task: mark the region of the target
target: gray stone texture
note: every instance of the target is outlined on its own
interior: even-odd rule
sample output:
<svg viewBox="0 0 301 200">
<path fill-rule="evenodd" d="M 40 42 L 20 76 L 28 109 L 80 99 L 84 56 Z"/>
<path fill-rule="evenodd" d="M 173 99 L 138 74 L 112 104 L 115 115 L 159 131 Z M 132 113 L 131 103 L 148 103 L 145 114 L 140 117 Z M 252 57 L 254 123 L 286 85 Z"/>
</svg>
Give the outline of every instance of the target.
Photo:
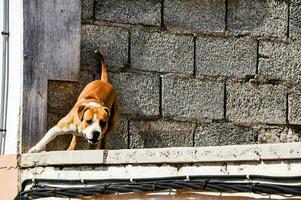
<svg viewBox="0 0 301 200">
<path fill-rule="evenodd" d="M 281 124 L 286 124 L 286 88 L 281 85 L 259 85 L 248 83 L 241 83 L 229 82 L 226 87 L 227 93 L 227 108 L 226 113 L 229 120 L 239 123 L 258 123 Z"/>
<path fill-rule="evenodd" d="M 47 130 L 48 130 L 57 124 L 60 119 L 66 115 L 52 112 L 48 112 L 47 115 Z"/>
<path fill-rule="evenodd" d="M 96 0 L 95 9 L 95 16 L 96 20 L 101 20 L 118 22 L 125 23 L 135 24 L 154 25 L 161 25 L 161 0 Z"/>
<path fill-rule="evenodd" d="M 74 105 L 80 93 L 88 82 L 94 81 L 92 76 L 89 72 L 85 71 L 81 71 L 80 75 L 79 80 L 78 82 L 74 82 L 52 81 L 48 81 L 48 86 L 47 93 L 48 91 L 47 111 L 50 112 L 54 113 L 58 113 L 62 115 L 66 115 L 71 109 Z"/>
<path fill-rule="evenodd" d="M 193 74 L 194 56 L 194 44 L 192 36 L 188 36 L 158 32 L 152 32 L 134 31 L 131 35 L 131 67 L 137 69 L 142 70 L 164 72 L 171 72 L 187 74 Z"/>
<path fill-rule="evenodd" d="M 225 21 L 225 0 L 132 0 L 102 0 L 96 0 L 93 12 L 94 0 L 81 0 L 81 16 L 82 20 L 81 39 L 81 69 L 79 82 L 48 81 L 47 98 L 47 125 L 48 129 L 56 125 L 59 120 L 66 115 L 73 106 L 79 94 L 87 83 L 92 81 L 98 61 L 93 51 L 100 49 L 104 51 L 109 71 L 113 70 L 109 77 L 110 82 L 116 87 L 122 114 L 107 144 L 109 149 L 144 148 L 156 148 L 178 146 L 209 146 L 262 143 L 301 142 L 301 102 L 301 87 L 297 86 L 287 91 L 287 87 L 280 85 L 241 83 L 233 81 L 227 82 L 225 95 L 225 83 L 218 81 L 219 77 L 243 78 L 249 75 L 255 75 L 258 55 L 258 72 L 263 78 L 280 80 L 301 81 L 301 40 L 290 40 L 285 43 L 272 40 L 259 42 L 259 51 L 257 56 L 257 42 L 250 37 L 222 36 L 197 36 L 194 56 L 194 37 L 183 33 L 200 32 L 208 33 L 224 31 L 227 22 L 228 31 L 256 36 L 286 37 L 289 19 L 289 36 L 294 37 L 301 37 L 301 1 L 291 0 L 289 13 L 287 0 L 228 0 L 228 19 Z M 47 146 L 47 150 L 66 150 L 70 143 L 72 136 L 60 136 Z M 171 75 L 164 75 L 161 82 L 158 73 L 172 73 L 190 75 L 194 74 L 194 60 L 196 75 L 210 80 L 201 80 L 197 78 L 182 78 Z M 79 142 L 76 149 L 90 149 L 89 145 L 84 138 L 78 138 Z M 168 31 L 151 28 L 145 26 L 161 26 L 162 20 Z M 87 25 L 98 19 L 103 25 Z M 126 68 L 127 72 L 115 72 L 129 65 L 133 70 Z M 207 119 L 219 122 L 199 123 Z M 233 122 L 223 122 L 225 109 L 227 120 Z M 164 8 L 160 5 L 164 1 Z M 288 126 L 286 120 L 288 114 Z"/>
<path fill-rule="evenodd" d="M 228 30 L 243 33 L 250 33 L 253 35 L 263 35 L 282 36 L 286 36 L 287 31 L 288 13 L 288 5 L 286 0 L 246 0 L 242 1 L 238 0 L 228 0 L 228 26 L 227 24 Z"/>
<path fill-rule="evenodd" d="M 226 145 L 247 144 L 253 144 L 257 143 L 257 132 L 253 129 L 249 127 L 243 127 L 239 126 L 229 123 L 210 123 L 206 124 L 199 124 L 196 130 L 195 135 L 195 146 L 219 146 Z"/>
<path fill-rule="evenodd" d="M 290 92 L 288 96 L 288 118 L 289 124 L 300 125 L 301 125 L 301 90 L 301 86 L 297 87 L 294 87 Z"/>
<path fill-rule="evenodd" d="M 196 120 L 209 118 L 210 119 L 222 119 L 224 115 L 224 83 L 220 82 L 206 81 L 195 79 L 190 79 L 174 78 L 167 76 L 162 79 L 162 112 L 163 116 L 167 118 L 184 119 L 194 119 Z"/>
<path fill-rule="evenodd" d="M 301 1 L 299 0 L 291 0 L 290 8 L 289 23 L 289 35 L 292 36 L 301 36 Z"/>
<path fill-rule="evenodd" d="M 119 120 L 110 137 L 108 138 L 106 146 L 109 149 L 127 149 L 128 147 L 128 120 L 123 116 L 121 116 Z"/>
<path fill-rule="evenodd" d="M 76 84 L 71 82 L 52 81 L 48 81 L 48 94 L 47 111 L 50 112 L 62 114 L 66 115 L 71 109 L 74 105 L 76 103 L 77 95 L 79 95 L 75 93 L 76 88 Z"/>
<path fill-rule="evenodd" d="M 87 25 L 83 25 L 81 32 L 81 67 L 84 68 L 95 70 L 96 65 L 99 64 L 97 57 L 94 52 L 100 49 L 104 52 L 107 64 L 110 68 L 112 66 L 117 67 L 122 67 L 128 64 L 128 48 L 129 34 L 127 30 L 120 28 L 103 26 Z"/>
<path fill-rule="evenodd" d="M 110 76 L 111 83 L 115 86 L 119 100 L 120 107 L 123 114 L 131 116 L 133 118 L 138 118 L 143 117 L 150 118 L 159 116 L 160 95 L 159 93 L 160 89 L 159 76 L 152 74 L 146 74 L 122 73 L 111 73 Z"/>
<path fill-rule="evenodd" d="M 81 19 L 84 21 L 88 20 L 92 20 L 93 18 L 93 8 L 94 0 L 81 0 Z"/>
<path fill-rule="evenodd" d="M 200 31 L 217 31 L 222 32 L 225 28 L 225 0 L 164 0 L 164 25 L 168 27 L 179 27 L 187 29 L 195 30 Z"/>
<path fill-rule="evenodd" d="M 300 131 L 291 128 L 275 126 L 265 126 L 267 127 L 262 127 L 259 132 L 258 139 L 258 143 L 262 144 L 265 143 L 283 143 L 296 142 L 300 141 Z"/>
<path fill-rule="evenodd" d="M 300 127 L 296 126 L 294 128 L 294 126 L 290 128 L 289 129 L 289 130 L 287 134 L 283 136 L 282 136 L 281 140 L 286 143 L 295 142 L 301 142 L 301 131 Z"/>
<path fill-rule="evenodd" d="M 130 148 L 156 148 L 171 147 L 180 146 L 193 147 L 193 134 L 195 125 L 191 123 L 178 122 L 162 121 L 130 121 Z"/>
<path fill-rule="evenodd" d="M 207 37 L 198 37 L 196 43 L 196 74 L 199 75 L 220 76 L 224 76 L 242 78 L 248 75 L 254 75 L 256 71 L 257 55 L 257 43 L 255 40 L 240 38 L 229 38 Z"/>
<path fill-rule="evenodd" d="M 301 41 L 296 41 L 296 42 L 288 44 L 272 42 L 260 42 L 259 51 L 259 67 L 258 65 L 259 74 L 266 75 L 269 79 L 292 80 L 301 80 Z"/>
</svg>

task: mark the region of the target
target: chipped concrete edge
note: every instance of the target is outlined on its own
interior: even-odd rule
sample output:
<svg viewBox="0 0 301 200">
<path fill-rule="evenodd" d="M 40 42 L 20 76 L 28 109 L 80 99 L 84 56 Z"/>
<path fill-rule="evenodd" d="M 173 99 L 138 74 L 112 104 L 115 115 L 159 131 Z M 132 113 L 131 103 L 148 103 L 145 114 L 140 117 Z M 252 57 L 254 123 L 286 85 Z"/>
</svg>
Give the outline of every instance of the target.
<svg viewBox="0 0 301 200">
<path fill-rule="evenodd" d="M 105 164 L 109 165 L 126 164 L 144 164 L 179 163 L 197 163 L 220 162 L 245 162 L 269 160 L 301 160 L 301 142 L 296 143 L 271 144 L 241 145 L 222 146 L 206 147 L 178 147 L 168 148 L 146 149 L 133 149 L 111 150 L 93 150 L 71 151 L 61 151 L 45 152 L 33 154 L 22 154 L 20 163 L 22 168 L 41 166 L 57 166 L 80 165 L 101 165 Z"/>
</svg>

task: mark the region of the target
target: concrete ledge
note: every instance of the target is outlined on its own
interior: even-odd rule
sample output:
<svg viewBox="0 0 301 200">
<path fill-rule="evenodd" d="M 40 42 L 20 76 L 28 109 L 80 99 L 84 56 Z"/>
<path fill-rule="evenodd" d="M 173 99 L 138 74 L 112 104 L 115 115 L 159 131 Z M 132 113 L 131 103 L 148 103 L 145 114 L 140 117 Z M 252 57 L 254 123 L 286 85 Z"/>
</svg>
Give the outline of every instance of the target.
<svg viewBox="0 0 301 200">
<path fill-rule="evenodd" d="M 192 147 L 149 149 L 134 149 L 112 150 L 96 150 L 74 151 L 61 151 L 45 152 L 34 154 L 25 154 L 21 155 L 21 168 L 43 166 L 59 166 L 82 165 L 101 165 L 105 164 L 109 165 L 132 164 L 155 164 L 178 163 L 199 163 L 222 162 L 241 162 L 272 161 L 274 160 L 278 162 L 282 160 L 301 160 L 301 142 L 297 143 L 271 144 L 249 145 L 217 146 L 215 147 Z"/>
</svg>

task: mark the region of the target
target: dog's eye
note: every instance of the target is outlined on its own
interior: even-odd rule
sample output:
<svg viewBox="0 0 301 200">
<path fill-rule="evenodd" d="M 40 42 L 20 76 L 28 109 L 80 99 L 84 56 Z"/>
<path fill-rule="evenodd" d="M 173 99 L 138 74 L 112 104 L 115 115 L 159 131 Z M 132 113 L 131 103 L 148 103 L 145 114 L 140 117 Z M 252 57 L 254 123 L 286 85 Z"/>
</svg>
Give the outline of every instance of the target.
<svg viewBox="0 0 301 200">
<path fill-rule="evenodd" d="M 105 122 L 101 120 L 99 123 L 100 126 L 102 127 L 106 125 L 106 122 Z"/>
<path fill-rule="evenodd" d="M 92 124 L 93 120 L 92 119 L 90 120 L 85 121 L 89 124 Z"/>
</svg>

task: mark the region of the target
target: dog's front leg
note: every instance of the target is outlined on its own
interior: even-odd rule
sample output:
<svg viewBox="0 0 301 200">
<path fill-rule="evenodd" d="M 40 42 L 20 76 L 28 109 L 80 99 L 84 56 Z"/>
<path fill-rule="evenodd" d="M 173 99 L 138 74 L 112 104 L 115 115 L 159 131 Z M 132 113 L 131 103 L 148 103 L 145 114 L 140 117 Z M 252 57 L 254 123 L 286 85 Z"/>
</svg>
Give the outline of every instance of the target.
<svg viewBox="0 0 301 200">
<path fill-rule="evenodd" d="M 75 150 L 77 143 L 77 139 L 75 135 L 73 135 L 72 140 L 67 150 L 69 151 L 74 150 Z"/>
<path fill-rule="evenodd" d="M 29 153 L 33 153 L 40 152 L 45 149 L 46 145 L 50 142 L 57 136 L 63 133 L 62 129 L 56 126 L 54 126 L 54 127 L 50 129 L 42 139 L 33 147 L 27 152 Z"/>
</svg>

